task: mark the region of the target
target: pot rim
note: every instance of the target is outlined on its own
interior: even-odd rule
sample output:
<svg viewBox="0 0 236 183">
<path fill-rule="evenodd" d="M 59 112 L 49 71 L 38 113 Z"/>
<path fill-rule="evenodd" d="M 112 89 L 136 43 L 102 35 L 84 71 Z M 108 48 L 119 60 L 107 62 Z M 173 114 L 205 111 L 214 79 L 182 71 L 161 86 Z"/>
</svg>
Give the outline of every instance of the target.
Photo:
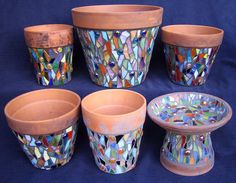
<svg viewBox="0 0 236 183">
<path fill-rule="evenodd" d="M 202 48 L 215 47 L 221 45 L 222 43 L 224 32 L 222 29 L 210 26 L 200 25 L 181 24 L 177 24 L 175 25 L 171 25 L 165 26 L 161 28 L 162 32 L 162 41 L 167 44 L 184 47 L 197 48 Z"/>
<path fill-rule="evenodd" d="M 230 105 L 227 102 L 220 98 L 209 94 L 197 92 L 173 92 L 175 93 L 171 93 L 159 96 L 150 101 L 147 108 L 148 108 L 147 112 L 149 117 L 153 120 L 152 121 L 161 127 L 169 131 L 177 132 L 181 134 L 196 134 L 207 133 L 215 130 L 225 125 L 231 119 L 232 115 L 232 109 Z M 215 123 L 211 124 L 206 124 L 199 126 L 181 126 L 170 124 L 157 117 L 152 111 L 151 106 L 155 103 L 159 101 L 163 98 L 169 96 L 177 95 L 181 95 L 184 94 L 192 94 L 203 95 L 207 97 L 212 98 L 222 103 L 226 107 L 228 111 L 226 115 L 219 121 Z"/>
<path fill-rule="evenodd" d="M 77 122 L 79 116 L 78 116 L 81 99 L 79 95 L 69 90 L 63 89 L 41 89 L 22 94 L 14 98 L 7 103 L 4 109 L 5 116 L 6 116 L 9 127 L 13 130 L 19 133 L 31 135 L 38 135 L 49 134 L 57 132 L 63 130 Z M 73 105 L 73 109 L 62 115 L 58 116 L 54 118 L 41 120 L 26 120 L 18 119 L 9 114 L 9 109 L 14 102 L 28 96 L 32 96 L 38 93 L 42 93 L 41 94 L 49 92 L 54 92 L 54 91 L 58 92 L 62 94 L 66 94 L 71 95 L 77 98 L 77 100 L 76 105 Z M 40 100 L 40 99 L 36 101 L 50 100 L 51 99 L 46 99 Z M 30 103 L 27 104 L 30 105 Z M 54 125 L 51 124 L 54 123 Z"/>
<path fill-rule="evenodd" d="M 76 27 L 89 29 L 108 30 L 123 30 L 136 29 L 159 26 L 162 22 L 163 8 L 158 6 L 149 5 L 127 4 L 116 4 L 112 5 L 98 5 L 86 6 L 76 7 L 71 10 L 72 14 L 73 22 Z"/>
<path fill-rule="evenodd" d="M 108 135 L 119 135 L 130 132 L 131 131 L 136 129 L 142 125 L 143 125 L 145 121 L 146 111 L 146 100 L 144 96 L 137 92 L 129 90 L 123 89 L 104 89 L 106 90 L 102 90 L 94 92 L 84 97 L 81 103 L 82 110 L 84 122 L 87 128 L 88 128 L 95 132 Z M 114 94 L 114 92 L 125 93 L 129 93 L 138 97 L 141 99 L 140 105 L 130 112 L 128 112 L 120 114 L 102 114 L 99 112 L 95 112 L 90 109 L 89 110 L 85 101 L 90 100 L 91 95 L 93 97 L 100 93 L 104 93 L 105 91 L 105 94 L 110 95 Z"/>
<path fill-rule="evenodd" d="M 68 45 L 73 44 L 73 27 L 72 25 L 62 24 L 43 24 L 41 25 L 37 25 L 26 27 L 24 29 L 24 34 L 26 43 L 28 47 L 33 48 L 51 48 L 67 46 Z"/>
</svg>

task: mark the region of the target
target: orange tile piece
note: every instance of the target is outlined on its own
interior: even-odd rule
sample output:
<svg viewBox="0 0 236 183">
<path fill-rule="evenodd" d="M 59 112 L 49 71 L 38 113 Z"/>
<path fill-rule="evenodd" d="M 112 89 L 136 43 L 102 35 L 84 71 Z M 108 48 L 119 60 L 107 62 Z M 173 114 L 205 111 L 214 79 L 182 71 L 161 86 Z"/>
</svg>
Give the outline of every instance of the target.
<svg viewBox="0 0 236 183">
<path fill-rule="evenodd" d="M 178 57 L 177 55 L 179 62 L 183 62 L 183 60 L 184 60 L 182 55 L 178 54 Z"/>
<path fill-rule="evenodd" d="M 200 59 L 204 57 L 204 54 L 202 52 L 199 56 Z"/>
<path fill-rule="evenodd" d="M 114 35 L 113 39 L 115 47 L 116 48 L 118 49 L 119 48 L 118 41 L 118 40 Z"/>
<path fill-rule="evenodd" d="M 106 73 L 106 67 L 105 69 L 104 65 L 101 64 L 99 65 L 102 75 L 105 75 Z"/>
<path fill-rule="evenodd" d="M 125 82 L 125 87 L 131 87 L 131 85 L 126 79 Z"/>
<path fill-rule="evenodd" d="M 111 47 L 110 42 L 106 42 L 106 44 L 105 42 L 107 50 L 109 54 L 110 56 L 112 52 L 111 51 Z"/>
</svg>

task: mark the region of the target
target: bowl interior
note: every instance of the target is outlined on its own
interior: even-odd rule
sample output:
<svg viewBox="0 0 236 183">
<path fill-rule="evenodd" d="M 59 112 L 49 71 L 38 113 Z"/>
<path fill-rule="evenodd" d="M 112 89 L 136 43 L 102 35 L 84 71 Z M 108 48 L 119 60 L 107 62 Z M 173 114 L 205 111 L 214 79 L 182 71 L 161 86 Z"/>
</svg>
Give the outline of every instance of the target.
<svg viewBox="0 0 236 183">
<path fill-rule="evenodd" d="M 6 111 L 7 115 L 16 120 L 23 121 L 28 121 L 35 122 L 44 120 L 48 120 L 52 119 L 57 118 L 73 110 L 76 106 L 80 102 L 77 96 L 72 92 L 65 90 L 39 90 L 39 91 L 27 93 L 20 96 L 12 100 L 6 107 Z"/>
<path fill-rule="evenodd" d="M 139 94 L 138 93 L 126 90 L 117 90 L 113 89 L 111 90 L 105 90 L 93 93 L 84 98 L 82 102 L 82 107 L 86 109 L 86 110 L 97 114 L 106 115 L 121 115 L 130 113 L 135 111 L 142 107 L 145 103 L 146 102 L 144 97 Z"/>
<path fill-rule="evenodd" d="M 176 93 L 172 95 L 165 95 L 162 97 L 160 97 L 153 101 L 149 109 L 152 114 L 154 115 L 157 120 L 171 125 L 197 126 L 210 125 L 218 122 L 222 120 L 228 113 L 228 108 L 222 100 L 206 94 L 194 93 L 189 93 Z"/>
<path fill-rule="evenodd" d="M 172 25 L 170 26 L 166 26 L 161 29 L 164 31 L 165 31 L 178 34 L 182 34 L 187 35 L 187 34 L 192 35 L 211 35 L 218 34 L 222 33 L 222 30 L 214 27 L 205 26 L 191 25 Z"/>
</svg>

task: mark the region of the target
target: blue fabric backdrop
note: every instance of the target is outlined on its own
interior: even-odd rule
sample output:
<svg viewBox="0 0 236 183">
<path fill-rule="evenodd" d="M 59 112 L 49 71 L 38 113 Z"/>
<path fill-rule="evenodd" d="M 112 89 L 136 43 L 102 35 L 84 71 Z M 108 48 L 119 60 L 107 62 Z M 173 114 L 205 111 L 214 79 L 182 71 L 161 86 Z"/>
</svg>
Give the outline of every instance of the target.
<svg viewBox="0 0 236 183">
<path fill-rule="evenodd" d="M 4 116 L 3 109 L 6 103 L 11 99 L 22 93 L 43 88 L 37 84 L 33 72 L 32 66 L 29 61 L 28 54 L 23 35 L 23 28 L 30 25 L 54 23 L 63 23 L 72 24 L 71 14 L 70 10 L 74 7 L 85 5 L 102 4 L 121 4 L 125 3 L 148 4 L 158 5 L 164 7 L 163 25 L 188 23 L 186 24 L 199 24 L 215 26 L 225 30 L 224 40 L 211 73 L 205 85 L 198 87 L 184 87 L 178 86 L 169 81 L 167 74 L 163 56 L 163 50 L 159 40 L 160 32 L 156 42 L 151 62 L 150 71 L 146 80 L 142 85 L 131 89 L 139 92 L 145 96 L 148 102 L 157 96 L 168 93 L 178 91 L 192 91 L 209 93 L 220 97 L 229 102 L 234 110 L 236 110 L 236 99 L 235 95 L 236 89 L 235 81 L 236 77 L 236 0 L 225 0 L 201 0 L 119 0 L 115 1 L 109 0 L 104 0 L 100 2 L 95 0 L 83 0 L 77 1 L 69 0 L 65 1 L 61 0 L 21 0 L 0 0 L 0 81 L 1 85 L 0 94 L 0 182 L 86 182 L 172 182 L 236 182 L 236 120 L 235 115 L 225 127 L 221 128 L 212 134 L 212 138 L 215 151 L 215 166 L 210 172 L 204 175 L 196 177 L 185 177 L 176 175 L 168 171 L 161 166 L 159 159 L 159 151 L 165 134 L 164 130 L 157 126 L 147 117 L 144 129 L 144 134 L 140 154 L 136 168 L 128 173 L 118 176 L 106 174 L 100 171 L 95 164 L 89 145 L 82 119 L 81 117 L 76 148 L 75 153 L 71 161 L 65 166 L 52 171 L 44 171 L 33 168 L 21 149 L 16 139 L 10 131 Z M 97 86 L 91 82 L 85 63 L 80 45 L 77 40 L 75 44 L 74 65 L 74 69 L 72 82 L 59 88 L 64 88 L 75 91 L 82 97 L 90 93 L 104 88 Z"/>
</svg>

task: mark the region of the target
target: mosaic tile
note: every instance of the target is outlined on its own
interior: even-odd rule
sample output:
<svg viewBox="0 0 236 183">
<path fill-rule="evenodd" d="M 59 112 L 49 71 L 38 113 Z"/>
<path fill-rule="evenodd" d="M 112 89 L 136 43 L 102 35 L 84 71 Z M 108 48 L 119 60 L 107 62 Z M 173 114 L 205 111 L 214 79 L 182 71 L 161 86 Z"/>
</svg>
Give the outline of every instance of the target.
<svg viewBox="0 0 236 183">
<path fill-rule="evenodd" d="M 143 135 L 142 127 L 141 127 L 136 130 L 130 132 L 126 134 L 116 136 L 112 135 L 105 135 L 97 133 L 94 132 L 87 128 L 87 130 L 90 142 L 90 146 L 92 149 L 96 164 L 103 171 L 108 172 L 106 173 L 117 174 L 124 173 L 134 168 L 138 157 L 140 144 L 141 143 L 142 133 Z"/>
<path fill-rule="evenodd" d="M 204 84 L 206 81 L 207 77 L 209 74 L 219 48 L 219 45 L 218 47 L 208 48 L 187 48 L 176 46 L 165 44 L 164 49 L 166 60 L 167 65 L 168 73 L 172 81 L 178 84 L 188 86 L 195 86 Z"/>
<path fill-rule="evenodd" d="M 207 125 L 211 124 L 216 123 L 226 116 L 228 112 L 228 110 L 224 103 L 219 101 L 212 97 L 203 94 L 193 93 L 191 94 L 187 93 L 182 94 L 178 94 L 170 96 L 166 96 L 162 98 L 161 102 L 156 102 L 152 107 L 154 114 L 161 120 L 167 123 L 174 125 L 196 126 Z"/>
<path fill-rule="evenodd" d="M 29 52 L 31 57 L 31 60 L 34 66 L 37 79 L 38 83 L 45 86 L 53 86 L 62 85 L 70 81 L 71 79 L 71 74 L 73 69 L 72 67 L 73 45 L 67 45 L 69 46 L 54 48 L 29 48 Z"/>
<path fill-rule="evenodd" d="M 171 132 L 167 132 L 164 141 L 161 151 L 161 154 L 165 156 L 168 160 L 172 161 L 172 162 L 184 165 L 197 165 L 209 161 L 213 163 L 214 161 L 214 153 L 210 136 L 210 133 L 208 133 L 200 135 L 181 135 Z"/>
<path fill-rule="evenodd" d="M 76 138 L 77 130 L 77 124 L 76 124 L 72 126 L 71 126 L 66 129 L 53 134 L 45 135 L 27 135 L 18 133 L 13 131 L 13 132 L 18 139 L 19 142 L 23 150 L 33 165 L 38 168 L 48 170 L 59 167 L 65 164 L 70 160 L 72 155 L 73 155 L 74 150 L 74 146 Z"/>
<path fill-rule="evenodd" d="M 90 76 L 93 82 L 97 84 L 105 87 L 114 88 L 127 88 L 141 84 L 144 81 L 149 68 L 149 65 L 152 53 L 154 42 L 158 32 L 158 27 L 139 30 L 133 30 L 111 31 L 93 30 L 81 29 L 77 28 L 77 32 L 81 42 L 84 52 Z"/>
</svg>

